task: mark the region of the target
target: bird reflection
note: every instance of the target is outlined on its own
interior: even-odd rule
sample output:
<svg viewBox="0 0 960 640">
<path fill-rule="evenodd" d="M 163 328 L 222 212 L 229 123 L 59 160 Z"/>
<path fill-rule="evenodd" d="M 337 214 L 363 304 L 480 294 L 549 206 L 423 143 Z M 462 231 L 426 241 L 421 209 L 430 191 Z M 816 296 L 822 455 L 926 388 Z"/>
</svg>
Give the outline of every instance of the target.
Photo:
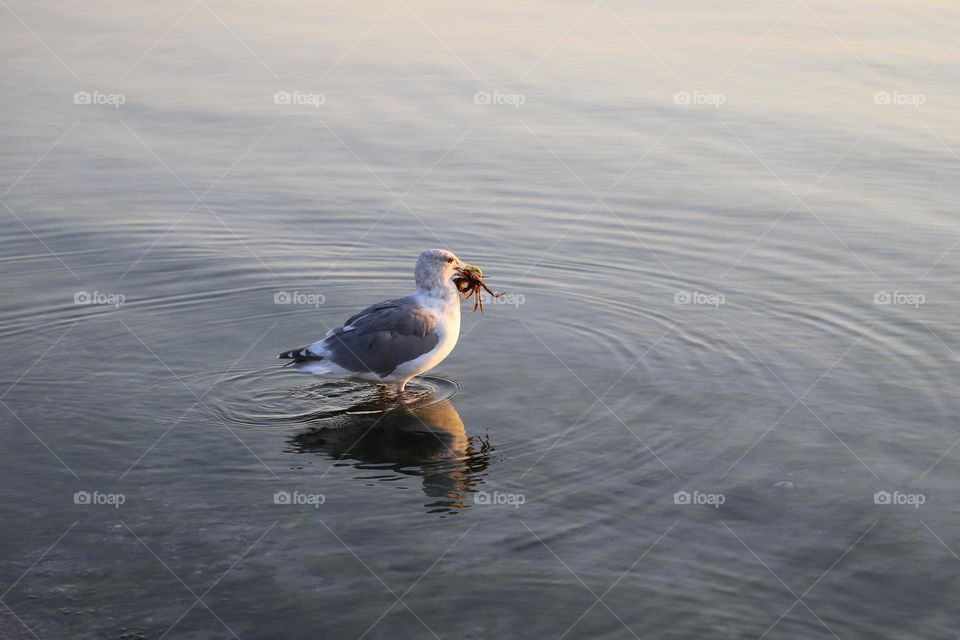
<svg viewBox="0 0 960 640">
<path fill-rule="evenodd" d="M 357 469 L 395 472 L 369 477 L 365 479 L 392 480 L 400 474 L 422 477 L 424 494 L 433 501 L 424 505 L 432 512 L 451 512 L 465 507 L 469 495 L 480 480 L 479 475 L 488 467 L 492 448 L 488 439 L 467 435 L 462 419 L 450 401 L 445 399 L 438 401 L 423 401 L 412 405 L 386 404 L 381 400 L 356 406 L 347 411 L 318 421 L 318 425 L 296 435 L 289 440 L 292 451 L 298 453 L 322 453 L 350 463 Z"/>
</svg>

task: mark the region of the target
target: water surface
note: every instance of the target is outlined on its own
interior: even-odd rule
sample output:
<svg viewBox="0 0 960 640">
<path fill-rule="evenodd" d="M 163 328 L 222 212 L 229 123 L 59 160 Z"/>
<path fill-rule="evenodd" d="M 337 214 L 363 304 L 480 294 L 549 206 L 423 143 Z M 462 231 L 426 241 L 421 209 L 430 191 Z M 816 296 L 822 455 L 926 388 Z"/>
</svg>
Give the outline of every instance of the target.
<svg viewBox="0 0 960 640">
<path fill-rule="evenodd" d="M 5 638 L 389 638 L 398 637 L 505 638 L 956 638 L 960 632 L 958 503 L 958 238 L 957 8 L 947 3 L 593 3 L 150 3 L 64 2 L 48 6 L 10 0 L 3 10 L 0 176 L 0 401 L 0 634 Z M 278 367 L 276 353 L 316 338 L 366 304 L 410 291 L 416 254 L 438 245 L 483 268 L 509 301 L 465 317 L 461 342 L 448 360 L 412 387 L 412 405 L 398 408 L 366 384 L 319 382 Z"/>
</svg>

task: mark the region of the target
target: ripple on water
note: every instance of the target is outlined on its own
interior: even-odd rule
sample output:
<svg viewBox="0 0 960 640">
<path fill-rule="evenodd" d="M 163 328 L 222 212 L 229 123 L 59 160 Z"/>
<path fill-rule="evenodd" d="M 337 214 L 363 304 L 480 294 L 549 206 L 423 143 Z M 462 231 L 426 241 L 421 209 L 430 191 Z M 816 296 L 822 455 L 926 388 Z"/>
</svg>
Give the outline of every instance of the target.
<svg viewBox="0 0 960 640">
<path fill-rule="evenodd" d="M 369 383 L 309 378 L 290 369 L 273 368 L 256 368 L 232 372 L 214 385 L 205 403 L 219 418 L 228 423 L 251 427 L 272 427 L 319 422 L 341 415 L 357 415 L 383 413 L 393 405 L 394 396 L 385 394 L 383 389 Z M 407 384 L 405 396 L 408 404 L 423 408 L 454 398 L 460 394 L 462 386 L 458 381 L 432 376 L 413 379 Z"/>
</svg>

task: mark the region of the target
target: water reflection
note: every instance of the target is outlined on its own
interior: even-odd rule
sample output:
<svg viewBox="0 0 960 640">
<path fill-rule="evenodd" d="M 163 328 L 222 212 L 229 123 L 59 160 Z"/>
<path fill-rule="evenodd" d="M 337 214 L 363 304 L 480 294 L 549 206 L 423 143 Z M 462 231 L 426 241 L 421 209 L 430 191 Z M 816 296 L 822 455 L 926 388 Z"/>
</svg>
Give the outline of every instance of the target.
<svg viewBox="0 0 960 640">
<path fill-rule="evenodd" d="M 316 422 L 323 422 L 290 438 L 291 451 L 298 453 L 318 453 L 344 461 L 358 469 L 381 472 L 362 479 L 397 480 L 398 474 L 421 477 L 423 493 L 433 500 L 424 505 L 432 512 L 453 512 L 466 506 L 489 463 L 493 449 L 488 437 L 469 436 L 459 414 L 449 399 L 421 401 L 411 405 L 401 405 L 384 398 L 353 407 L 350 411 Z"/>
</svg>

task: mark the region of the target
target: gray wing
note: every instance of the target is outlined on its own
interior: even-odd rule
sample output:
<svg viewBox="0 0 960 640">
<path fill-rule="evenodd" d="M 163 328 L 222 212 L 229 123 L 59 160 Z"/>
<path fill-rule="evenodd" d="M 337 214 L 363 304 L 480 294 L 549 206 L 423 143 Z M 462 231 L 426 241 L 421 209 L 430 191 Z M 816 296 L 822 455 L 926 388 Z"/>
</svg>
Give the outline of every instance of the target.
<svg viewBox="0 0 960 640">
<path fill-rule="evenodd" d="M 330 357 L 337 365 L 354 372 L 370 371 L 382 376 L 389 375 L 397 366 L 414 359 L 432 350 L 440 340 L 436 330 L 436 318 L 433 314 L 419 306 L 410 296 L 382 302 L 367 308 L 347 320 L 344 326 L 333 330 L 324 342 Z"/>
</svg>

